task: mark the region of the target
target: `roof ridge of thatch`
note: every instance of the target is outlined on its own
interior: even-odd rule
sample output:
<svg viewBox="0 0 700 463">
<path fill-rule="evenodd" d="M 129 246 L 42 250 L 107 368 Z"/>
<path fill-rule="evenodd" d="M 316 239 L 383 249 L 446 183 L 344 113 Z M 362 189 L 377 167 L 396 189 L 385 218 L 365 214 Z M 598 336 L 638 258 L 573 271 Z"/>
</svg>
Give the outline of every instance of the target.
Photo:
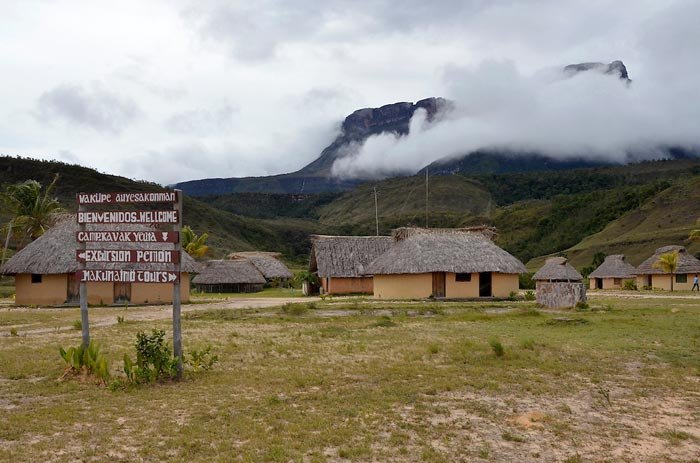
<svg viewBox="0 0 700 463">
<path fill-rule="evenodd" d="M 204 262 L 200 273 L 192 279 L 192 283 L 197 284 L 262 284 L 266 283 L 265 277 L 250 261 L 243 259 L 232 260 L 228 259 L 213 259 Z"/>
<path fill-rule="evenodd" d="M 463 234 L 468 233 L 479 234 L 489 239 L 493 239 L 493 237 L 497 235 L 497 231 L 496 227 L 485 225 L 474 226 L 453 228 L 439 228 L 417 227 L 401 227 L 397 228 L 392 231 L 392 237 L 397 241 L 402 240 L 414 235 L 421 234 Z"/>
<path fill-rule="evenodd" d="M 689 253 L 685 247 L 680 245 L 666 245 L 656 249 L 653 255 L 648 258 L 639 265 L 636 270 L 637 275 L 665 274 L 664 270 L 653 267 L 662 254 L 678 252 L 678 264 L 675 273 L 693 273 L 700 274 L 700 261 L 696 257 Z"/>
<path fill-rule="evenodd" d="M 498 246 L 484 234 L 470 230 L 458 229 L 412 229 L 405 228 L 399 229 L 398 238 L 389 250 L 375 259 L 367 268 L 366 273 L 375 275 L 388 274 L 415 274 L 439 272 L 454 273 L 471 273 L 488 272 L 514 274 L 527 272 L 525 266 L 516 258 Z"/>
<path fill-rule="evenodd" d="M 364 276 L 366 266 L 377 257 L 388 250 L 393 243 L 392 237 L 386 236 L 348 236 L 312 235 L 312 246 L 309 267 L 310 271 L 317 272 L 320 277 L 342 277 L 355 278 Z"/>
<path fill-rule="evenodd" d="M 267 280 L 276 279 L 288 279 L 293 278 L 293 274 L 289 268 L 278 258 L 282 253 L 258 251 L 242 252 L 232 253 L 227 256 L 231 260 L 249 260 L 264 276 Z"/>
<path fill-rule="evenodd" d="M 567 258 L 562 256 L 554 256 L 546 259 L 545 264 L 533 275 L 532 279 L 542 281 L 581 281 L 583 277 L 574 267 L 570 265 Z"/>
<path fill-rule="evenodd" d="M 391 238 L 390 236 L 382 235 L 331 235 L 311 234 L 310 236 L 311 240 L 336 239 L 365 239 L 369 240 L 384 239 Z"/>
<path fill-rule="evenodd" d="M 633 278 L 636 274 L 637 270 L 634 266 L 627 262 L 624 254 L 607 255 L 604 260 L 589 276 L 589 278 Z"/>
</svg>

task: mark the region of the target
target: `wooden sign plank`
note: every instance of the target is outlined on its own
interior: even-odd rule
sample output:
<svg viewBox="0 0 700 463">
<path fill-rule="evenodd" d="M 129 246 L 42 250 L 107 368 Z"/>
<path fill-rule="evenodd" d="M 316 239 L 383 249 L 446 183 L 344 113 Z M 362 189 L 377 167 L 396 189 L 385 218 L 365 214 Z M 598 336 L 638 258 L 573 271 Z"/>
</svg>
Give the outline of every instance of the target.
<svg viewBox="0 0 700 463">
<path fill-rule="evenodd" d="M 155 211 L 80 211 L 77 214 L 77 222 L 80 224 L 88 224 L 92 223 L 103 224 L 120 224 L 124 223 L 131 224 L 175 224 L 179 223 L 179 214 L 177 210 L 157 210 Z"/>
<path fill-rule="evenodd" d="M 174 283 L 180 280 L 178 272 L 166 271 L 138 270 L 78 270 L 77 275 L 78 281 L 83 282 L 106 282 L 129 283 Z"/>
<path fill-rule="evenodd" d="M 129 192 L 95 193 L 78 193 L 76 197 L 78 205 L 101 204 L 123 204 L 146 203 L 177 203 L 178 197 L 174 190 L 169 192 Z"/>
<path fill-rule="evenodd" d="M 171 231 L 118 231 L 115 230 L 111 231 L 80 231 L 76 232 L 76 239 L 78 243 L 92 242 L 115 243 L 177 243 L 179 240 L 179 233 Z"/>
<path fill-rule="evenodd" d="M 133 250 L 108 250 L 102 249 L 98 250 L 90 249 L 76 251 L 76 258 L 80 263 L 91 262 L 118 263 L 142 263 L 146 264 L 161 263 L 171 264 L 180 262 L 180 251 L 170 250 L 139 249 Z"/>
</svg>

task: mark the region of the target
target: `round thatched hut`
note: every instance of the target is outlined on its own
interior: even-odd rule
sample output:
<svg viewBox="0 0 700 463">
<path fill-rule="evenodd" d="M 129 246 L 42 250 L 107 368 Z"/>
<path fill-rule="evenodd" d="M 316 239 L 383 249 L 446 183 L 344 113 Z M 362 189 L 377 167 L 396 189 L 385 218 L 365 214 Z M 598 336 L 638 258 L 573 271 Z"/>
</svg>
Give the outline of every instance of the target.
<svg viewBox="0 0 700 463">
<path fill-rule="evenodd" d="M 480 227 L 464 229 L 441 229 L 401 228 L 394 231 L 392 247 L 373 261 L 366 269 L 367 273 L 374 275 L 374 294 L 376 298 L 389 299 L 453 298 L 506 297 L 519 290 L 519 274 L 526 271 L 525 266 L 516 258 L 492 242 L 491 238 L 496 230 Z"/>
<path fill-rule="evenodd" d="M 359 294 L 364 293 L 371 294 L 373 290 L 373 282 L 372 275 L 365 271 L 367 265 L 390 248 L 393 242 L 392 238 L 387 236 L 343 236 L 311 235 L 312 245 L 309 268 L 309 272 L 318 274 L 322 292 L 329 294 Z"/>
<path fill-rule="evenodd" d="M 565 308 L 574 307 L 577 303 L 586 301 L 586 290 L 585 286 L 582 282 L 583 278 L 581 274 L 573 267 L 568 262 L 566 258 L 562 257 L 552 257 L 547 259 L 544 266 L 533 275 L 536 285 L 537 302 L 545 307 L 554 308 Z"/>
<path fill-rule="evenodd" d="M 589 279 L 590 289 L 621 289 L 627 281 L 635 281 L 636 272 L 636 268 L 627 262 L 624 255 L 619 254 L 617 255 L 610 255 L 605 258 L 604 262 L 589 275 Z"/>
<path fill-rule="evenodd" d="M 229 254 L 228 258 L 232 260 L 239 260 L 241 259 L 250 261 L 263 275 L 268 283 L 274 281 L 283 282 L 287 282 L 293 278 L 293 274 L 285 264 L 279 260 L 281 253 L 271 252 L 254 251 L 252 252 L 237 252 Z"/>
<path fill-rule="evenodd" d="M 685 247 L 674 245 L 661 247 L 657 249 L 654 254 L 637 267 L 636 271 L 637 279 L 637 286 L 640 288 L 644 287 L 668 290 L 674 289 L 677 290 L 692 290 L 693 282 L 694 277 L 700 275 L 700 260 L 688 253 Z M 654 266 L 662 254 L 667 254 L 670 253 L 678 253 L 676 270 L 671 274 Z"/>
<path fill-rule="evenodd" d="M 262 273 L 248 260 L 241 259 L 237 260 L 211 260 L 204 263 L 200 273 L 193 278 L 192 282 L 198 291 L 210 293 L 229 293 L 252 292 L 261 291 L 266 281 Z"/>
<path fill-rule="evenodd" d="M 76 235 L 79 229 L 74 216 L 66 215 L 59 220 L 57 224 L 43 235 L 15 254 L 0 270 L 4 274 L 15 275 L 16 292 L 15 301 L 17 305 L 58 305 L 79 303 L 79 283 L 76 277 L 79 264 L 75 257 L 78 246 Z M 135 283 L 87 282 L 88 303 L 96 305 L 166 303 L 172 302 L 173 285 L 166 283 Z M 172 243 L 86 243 L 86 249 L 172 249 Z M 187 253 L 182 252 L 181 298 L 183 302 L 189 302 L 190 274 L 198 272 L 199 266 Z M 87 263 L 86 269 L 140 269 L 144 264 Z M 146 225 L 109 225 L 110 231 L 152 231 L 156 229 Z M 171 264 L 148 264 L 148 270 L 171 270 Z M 86 225 L 87 231 L 95 231 L 104 229 L 104 225 Z"/>
</svg>

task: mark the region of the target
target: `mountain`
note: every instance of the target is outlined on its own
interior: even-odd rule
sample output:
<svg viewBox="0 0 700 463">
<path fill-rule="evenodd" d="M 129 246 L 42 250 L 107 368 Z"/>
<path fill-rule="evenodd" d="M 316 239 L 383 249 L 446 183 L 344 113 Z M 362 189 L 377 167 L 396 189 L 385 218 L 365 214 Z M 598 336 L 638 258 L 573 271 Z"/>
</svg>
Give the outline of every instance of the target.
<svg viewBox="0 0 700 463">
<path fill-rule="evenodd" d="M 370 136 L 382 133 L 393 133 L 400 136 L 408 134 L 410 121 L 415 111 L 421 108 L 427 111 L 427 121 L 431 121 L 439 112 L 449 106 L 448 102 L 441 98 L 428 98 L 415 103 L 401 102 L 387 105 L 377 108 L 367 108 L 358 110 L 346 117 L 341 126 L 341 134 L 327 147 L 323 150 L 317 159 L 298 171 L 291 173 L 264 177 L 218 178 L 188 181 L 179 183 L 174 186 L 193 196 L 216 195 L 237 192 L 246 192 L 285 193 L 302 194 L 348 190 L 359 184 L 363 180 L 350 180 L 340 179 L 331 175 L 331 168 L 336 159 L 342 156 L 345 149 L 355 143 L 361 143 Z"/>
<path fill-rule="evenodd" d="M 428 122 L 433 122 L 452 107 L 452 103 L 442 98 L 425 98 L 415 103 L 401 102 L 390 104 L 377 108 L 366 108 L 355 111 L 344 119 L 339 136 L 323 150 L 317 159 L 296 172 L 265 177 L 215 178 L 180 182 L 176 186 L 192 196 L 217 195 L 238 192 L 261 193 L 285 193 L 302 194 L 347 191 L 362 183 L 362 179 L 343 179 L 333 176 L 331 171 L 334 162 L 371 136 L 384 133 L 391 133 L 401 137 L 408 134 L 410 121 L 417 109 L 426 110 Z M 511 153 L 504 151 L 479 150 L 450 160 L 440 160 L 427 166 L 430 172 L 443 175 L 518 172 L 561 170 L 605 165 L 604 162 L 583 159 L 558 160 L 538 153 Z M 620 79 L 630 82 L 628 71 L 623 62 L 618 60 L 610 63 L 591 62 L 572 64 L 563 68 L 563 72 L 570 76 L 583 72 L 595 71 L 618 75 Z"/>
</svg>

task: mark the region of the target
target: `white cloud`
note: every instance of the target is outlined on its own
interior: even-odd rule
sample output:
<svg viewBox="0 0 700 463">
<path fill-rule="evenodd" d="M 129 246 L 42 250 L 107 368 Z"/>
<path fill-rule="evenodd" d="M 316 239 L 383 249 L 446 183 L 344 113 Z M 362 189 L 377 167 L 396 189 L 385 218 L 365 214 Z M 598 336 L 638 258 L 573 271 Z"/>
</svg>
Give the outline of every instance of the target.
<svg viewBox="0 0 700 463">
<path fill-rule="evenodd" d="M 124 0 L 118 3 L 21 1 L 4 2 L 0 34 L 0 152 L 49 158 L 74 159 L 103 171 L 167 183 L 199 177 L 221 177 L 274 174 L 294 170 L 315 159 L 343 117 L 358 108 L 436 96 L 471 98 L 480 105 L 501 106 L 498 94 L 471 95 L 458 81 L 469 78 L 487 92 L 497 85 L 523 86 L 523 93 L 508 97 L 524 106 L 530 97 L 539 103 L 548 91 L 555 97 L 570 89 L 565 82 L 545 91 L 534 83 L 535 70 L 552 65 L 584 61 L 624 59 L 635 81 L 631 92 L 606 104 L 624 104 L 636 109 L 640 125 L 659 123 L 635 99 L 654 98 L 657 112 L 678 112 L 672 104 L 680 94 L 692 102 L 697 85 L 688 77 L 696 74 L 695 54 L 697 2 L 642 0 L 569 1 L 537 0 L 530 2 L 469 0 L 432 3 L 414 0 L 399 5 L 388 0 L 332 0 L 328 2 L 267 0 L 263 2 Z M 512 69 L 489 84 L 479 80 L 478 62 L 500 63 L 512 61 Z M 490 135 L 486 122 L 511 123 L 503 110 L 492 110 L 488 119 L 468 125 L 472 133 Z M 201 167 L 183 164 L 182 152 L 204 155 Z M 670 119 L 663 130 L 670 138 L 687 123 Z M 697 114 L 681 105 L 688 125 L 697 120 Z M 172 160 L 173 168 L 163 169 L 149 159 Z M 425 137 L 437 137 L 437 127 L 423 130 Z M 521 132 L 515 140 L 529 143 L 531 135 Z M 556 108 L 555 103 L 541 104 L 540 111 Z M 451 64 L 454 78 L 443 77 Z M 47 124 L 32 115 L 42 113 Z M 621 123 L 610 116 L 612 126 Z"/>
</svg>

